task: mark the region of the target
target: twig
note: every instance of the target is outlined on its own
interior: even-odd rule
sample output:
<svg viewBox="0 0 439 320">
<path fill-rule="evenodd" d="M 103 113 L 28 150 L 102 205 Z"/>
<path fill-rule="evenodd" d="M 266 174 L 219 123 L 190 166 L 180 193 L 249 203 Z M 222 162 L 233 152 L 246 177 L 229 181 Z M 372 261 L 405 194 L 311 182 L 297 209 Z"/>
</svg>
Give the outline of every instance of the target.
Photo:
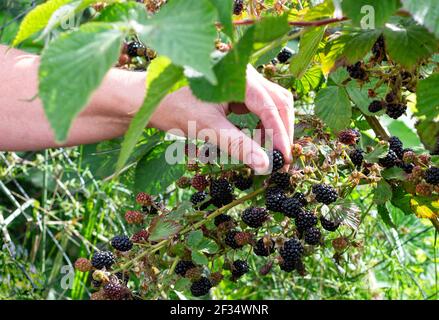
<svg viewBox="0 0 439 320">
<path fill-rule="evenodd" d="M 314 27 L 326 25 L 330 24 L 345 21 L 350 19 L 346 17 L 342 17 L 340 18 L 334 18 L 324 19 L 312 21 L 290 21 L 287 23 L 291 26 L 308 27 L 314 26 L 312 27 Z M 261 19 L 246 19 L 244 20 L 239 20 L 233 21 L 233 24 L 238 26 L 241 25 L 252 25 L 258 22 Z"/>
</svg>

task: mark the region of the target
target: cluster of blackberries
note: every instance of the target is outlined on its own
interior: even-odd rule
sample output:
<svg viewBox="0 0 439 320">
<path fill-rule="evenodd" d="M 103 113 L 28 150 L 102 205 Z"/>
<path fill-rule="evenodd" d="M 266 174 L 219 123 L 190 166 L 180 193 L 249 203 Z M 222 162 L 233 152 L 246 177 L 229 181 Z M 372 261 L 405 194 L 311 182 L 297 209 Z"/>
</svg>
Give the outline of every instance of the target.
<svg viewBox="0 0 439 320">
<path fill-rule="evenodd" d="M 328 185 L 324 184 L 316 184 L 312 186 L 312 191 L 315 196 L 316 201 L 328 205 L 336 201 L 338 196 L 337 191 L 332 187 Z"/>
<path fill-rule="evenodd" d="M 406 105 L 402 103 L 387 103 L 383 101 L 377 100 L 375 100 L 370 103 L 368 109 L 371 113 L 375 113 L 380 111 L 383 109 L 385 109 L 388 116 L 394 119 L 398 119 L 400 117 L 405 113 L 407 109 L 407 105 Z"/>
<path fill-rule="evenodd" d="M 389 138 L 389 150 L 387 154 L 383 157 L 379 159 L 379 164 L 386 168 L 390 168 L 396 166 L 400 167 L 407 173 L 411 173 L 414 167 L 415 166 L 411 163 L 404 162 L 404 154 L 409 151 L 413 151 L 410 149 L 405 149 L 401 140 L 397 136 L 393 136 Z"/>
</svg>

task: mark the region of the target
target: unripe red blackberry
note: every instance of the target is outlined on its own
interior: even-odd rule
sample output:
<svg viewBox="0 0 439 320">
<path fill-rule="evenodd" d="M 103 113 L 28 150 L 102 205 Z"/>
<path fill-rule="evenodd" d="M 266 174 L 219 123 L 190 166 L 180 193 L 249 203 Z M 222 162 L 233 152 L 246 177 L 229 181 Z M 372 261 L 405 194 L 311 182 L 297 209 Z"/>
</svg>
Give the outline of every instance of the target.
<svg viewBox="0 0 439 320">
<path fill-rule="evenodd" d="M 242 276 L 248 272 L 250 268 L 247 262 L 243 260 L 237 260 L 233 262 L 232 267 L 232 275 L 234 279 L 236 279 Z"/>
<path fill-rule="evenodd" d="M 394 119 L 398 119 L 400 117 L 406 112 L 407 108 L 408 107 L 404 104 L 400 103 L 393 103 L 391 104 L 387 104 L 386 109 L 386 114 L 390 117 Z"/>
<path fill-rule="evenodd" d="M 252 187 L 253 183 L 253 176 L 245 177 L 242 175 L 237 175 L 234 179 L 233 183 L 236 188 L 242 191 L 246 190 Z"/>
<path fill-rule="evenodd" d="M 338 134 L 338 140 L 342 143 L 348 145 L 354 145 L 357 143 L 360 136 L 359 132 L 355 130 L 351 129 L 347 129 L 342 131 Z"/>
<path fill-rule="evenodd" d="M 299 200 L 296 198 L 286 198 L 282 203 L 282 208 L 281 212 L 286 216 L 291 218 L 295 218 L 303 211 L 303 207 Z"/>
<path fill-rule="evenodd" d="M 315 196 L 316 201 L 324 204 L 328 205 L 336 201 L 338 197 L 338 193 L 337 192 L 334 188 L 329 185 L 323 184 L 316 184 L 312 186 L 312 191 Z"/>
<path fill-rule="evenodd" d="M 293 56 L 293 52 L 290 48 L 286 47 L 285 47 L 278 53 L 277 58 L 277 60 L 281 63 L 285 63 Z"/>
<path fill-rule="evenodd" d="M 431 167 L 425 171 L 425 181 L 430 184 L 435 185 L 435 186 L 439 184 L 439 168 L 437 167 L 433 167 L 433 166 Z"/>
<path fill-rule="evenodd" d="M 242 12 L 244 8 L 244 0 L 234 0 L 233 9 L 233 14 L 236 15 L 241 15 Z"/>
<path fill-rule="evenodd" d="M 317 223 L 317 217 L 311 211 L 307 210 L 302 210 L 297 216 L 295 220 L 295 223 L 297 228 L 299 232 L 302 232 L 306 230 L 311 227 L 315 226 Z"/>
<path fill-rule="evenodd" d="M 286 190 L 290 188 L 291 187 L 291 183 L 290 178 L 291 180 L 291 176 L 289 173 L 285 172 L 275 172 L 271 175 L 270 179 L 270 183 L 273 184 L 281 189 Z"/>
<path fill-rule="evenodd" d="M 219 284 L 223 279 L 224 277 L 221 272 L 215 272 L 211 274 L 210 279 L 211 282 L 213 286 L 215 286 Z"/>
<path fill-rule="evenodd" d="M 135 211 L 127 211 L 125 214 L 125 219 L 127 223 L 132 224 L 139 224 L 143 223 L 144 216 L 141 212 Z"/>
<path fill-rule="evenodd" d="M 320 243 L 321 238 L 321 234 L 320 229 L 319 229 L 316 227 L 311 227 L 304 231 L 304 237 L 305 243 L 312 245 L 316 245 Z"/>
<path fill-rule="evenodd" d="M 358 62 L 353 65 L 351 65 L 347 66 L 347 70 L 351 78 L 361 80 L 367 80 L 368 76 L 367 73 L 362 64 L 359 60 Z"/>
<path fill-rule="evenodd" d="M 229 215 L 224 214 L 220 214 L 214 218 L 214 223 L 217 227 L 224 223 L 226 223 L 233 220 Z"/>
<path fill-rule="evenodd" d="M 302 206 L 306 206 L 308 203 L 304 194 L 300 192 L 296 192 L 292 197 L 292 198 L 297 199 Z"/>
<path fill-rule="evenodd" d="M 133 57 L 144 56 L 146 52 L 146 48 L 142 43 L 137 41 L 132 41 L 134 42 L 130 42 L 127 47 L 127 54 L 131 57 Z"/>
<path fill-rule="evenodd" d="M 94 253 L 94 254 L 91 261 L 92 266 L 97 269 L 107 268 L 107 269 L 111 267 L 115 262 L 114 254 L 109 251 L 98 251 Z"/>
<path fill-rule="evenodd" d="M 375 100 L 371 102 L 368 107 L 369 112 L 374 113 L 381 111 L 384 107 L 384 103 L 382 101 L 378 100 Z"/>
<path fill-rule="evenodd" d="M 349 153 L 349 156 L 352 162 L 355 166 L 360 167 L 362 164 L 364 159 L 363 152 L 364 154 L 363 150 L 356 148 Z"/>
<path fill-rule="evenodd" d="M 260 256 L 264 256 L 264 257 L 268 256 L 273 253 L 274 253 L 275 249 L 275 244 L 273 240 L 272 239 L 264 240 L 264 238 L 262 238 L 258 240 L 253 248 L 255 255 Z"/>
<path fill-rule="evenodd" d="M 292 238 L 284 243 L 283 247 L 280 250 L 280 254 L 284 261 L 287 262 L 292 262 L 300 260 L 302 256 L 304 250 L 302 245 L 298 239 L 294 238 Z"/>
<path fill-rule="evenodd" d="M 122 284 L 118 281 L 110 281 L 103 287 L 103 291 L 104 291 L 106 297 L 111 300 L 122 300 L 126 299 L 129 295 L 129 291 L 127 287 Z"/>
<path fill-rule="evenodd" d="M 228 204 L 233 201 L 233 188 L 231 184 L 225 179 L 221 178 L 216 180 L 212 180 L 210 187 L 210 194 L 212 198 L 212 202 L 215 206 L 220 207 Z"/>
<path fill-rule="evenodd" d="M 264 222 L 268 219 L 268 213 L 266 209 L 264 208 L 251 207 L 246 209 L 245 209 L 242 214 L 242 221 L 250 227 L 254 228 L 258 228 L 262 226 Z"/>
<path fill-rule="evenodd" d="M 137 194 L 136 199 L 137 204 L 138 204 L 142 206 L 149 206 L 151 205 L 153 201 L 152 196 L 144 192 L 141 192 Z"/>
<path fill-rule="evenodd" d="M 230 247 L 234 249 L 238 249 L 242 247 L 244 245 L 239 244 L 236 238 L 237 236 L 240 232 L 235 230 L 230 230 L 232 231 L 228 231 L 225 237 L 225 244 Z"/>
<path fill-rule="evenodd" d="M 195 268 L 195 266 L 193 262 L 189 260 L 180 260 L 177 264 L 175 268 L 175 273 L 183 277 L 185 276 L 187 271 L 193 268 Z"/>
<path fill-rule="evenodd" d="M 147 241 L 149 236 L 149 232 L 147 230 L 143 229 L 132 235 L 131 240 L 134 243 L 143 243 Z"/>
<path fill-rule="evenodd" d="M 404 149 L 402 141 L 397 137 L 395 136 L 393 136 L 388 139 L 389 144 L 389 149 L 395 152 L 395 153 L 400 160 L 401 158 L 402 160 L 403 156 Z"/>
<path fill-rule="evenodd" d="M 199 167 L 197 163 L 188 163 L 186 166 L 187 171 L 191 172 L 195 172 L 198 171 Z"/>
<path fill-rule="evenodd" d="M 120 235 L 112 238 L 111 242 L 111 246 L 115 249 L 119 251 L 124 252 L 128 251 L 132 249 L 133 245 L 132 241 L 126 236 L 124 235 Z"/>
<path fill-rule="evenodd" d="M 285 160 L 283 155 L 280 151 L 275 149 L 269 156 L 270 163 L 272 164 L 272 169 L 274 172 L 277 171 L 283 167 L 285 163 Z"/>
<path fill-rule="evenodd" d="M 210 280 L 205 277 L 201 277 L 200 279 L 192 283 L 190 289 L 193 296 L 198 297 L 202 296 L 207 295 L 212 287 L 212 284 Z"/>
<path fill-rule="evenodd" d="M 207 188 L 209 184 L 206 178 L 206 176 L 198 174 L 196 174 L 192 179 L 191 184 L 195 189 L 199 191 L 203 191 Z"/>
<path fill-rule="evenodd" d="M 265 201 L 266 207 L 267 209 L 272 211 L 281 212 L 282 208 L 282 204 L 286 197 L 285 193 L 281 189 L 277 188 L 268 188 L 266 192 L 265 198 L 266 202 Z"/>
<path fill-rule="evenodd" d="M 188 188 L 191 184 L 191 179 L 187 177 L 183 176 L 176 181 L 176 183 L 177 187 L 183 189 Z"/>
<path fill-rule="evenodd" d="M 394 151 L 393 150 L 389 150 L 386 156 L 382 158 L 379 159 L 379 164 L 382 166 L 386 168 L 389 168 L 395 166 L 397 162 L 398 158 Z"/>
<path fill-rule="evenodd" d="M 84 258 L 79 258 L 75 261 L 74 266 L 76 270 L 83 272 L 87 272 L 91 270 L 92 269 L 92 265 L 90 261 L 88 259 Z"/>
<path fill-rule="evenodd" d="M 107 298 L 103 290 L 103 289 L 100 290 L 95 292 L 91 294 L 90 299 L 93 300 L 107 300 Z"/>
<path fill-rule="evenodd" d="M 340 224 L 327 219 L 322 216 L 320 218 L 320 222 L 323 229 L 333 232 L 337 230 Z"/>
</svg>

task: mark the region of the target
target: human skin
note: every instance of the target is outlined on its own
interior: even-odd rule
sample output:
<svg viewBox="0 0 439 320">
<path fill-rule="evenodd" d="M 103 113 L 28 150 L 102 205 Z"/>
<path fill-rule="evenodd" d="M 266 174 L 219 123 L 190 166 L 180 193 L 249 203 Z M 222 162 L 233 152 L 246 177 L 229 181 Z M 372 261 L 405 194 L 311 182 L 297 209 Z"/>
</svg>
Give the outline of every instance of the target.
<svg viewBox="0 0 439 320">
<path fill-rule="evenodd" d="M 41 100 L 37 97 L 39 57 L 0 45 L 0 151 L 20 151 L 39 150 L 54 147 L 89 144 L 122 136 L 127 130 L 132 119 L 142 104 L 145 96 L 145 81 L 146 73 L 128 71 L 114 68 L 109 71 L 101 85 L 93 94 L 89 102 L 73 123 L 66 142 L 62 144 L 57 144 L 52 130 L 44 112 Z M 291 144 L 293 143 L 294 123 L 293 97 L 289 91 L 265 79 L 253 68 L 249 66 L 247 72 L 247 85 L 245 102 L 241 104 L 215 104 L 203 102 L 196 98 L 188 87 L 181 88 L 165 97 L 156 109 L 147 126 L 166 131 L 178 129 L 187 134 L 189 121 L 194 121 L 198 130 L 211 129 L 220 138 L 228 141 L 227 145 L 221 147 L 231 155 L 247 164 L 260 173 L 267 171 L 269 166 L 269 159 L 261 146 L 237 128 L 225 117 L 231 112 L 242 114 L 251 112 L 259 116 L 265 129 L 273 129 L 273 145 L 283 153 L 288 163 L 291 158 Z"/>
</svg>

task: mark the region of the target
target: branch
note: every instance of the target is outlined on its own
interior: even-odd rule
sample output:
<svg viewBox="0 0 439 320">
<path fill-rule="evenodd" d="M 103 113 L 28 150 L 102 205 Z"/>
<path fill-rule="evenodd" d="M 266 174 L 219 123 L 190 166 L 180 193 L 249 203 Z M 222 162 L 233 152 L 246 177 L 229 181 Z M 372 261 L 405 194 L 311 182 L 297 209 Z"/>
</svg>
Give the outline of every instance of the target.
<svg viewBox="0 0 439 320">
<path fill-rule="evenodd" d="M 368 123 L 375 133 L 377 137 L 383 140 L 386 140 L 386 142 L 389 138 L 389 136 L 386 131 L 382 126 L 378 119 L 374 116 L 372 116 L 364 115 Z"/>
<path fill-rule="evenodd" d="M 288 24 L 292 26 L 296 26 L 305 27 L 314 26 L 314 27 L 318 26 L 329 25 L 328 24 L 340 22 L 348 20 L 350 18 L 344 17 L 340 17 L 342 18 L 332 18 L 313 21 L 289 21 Z M 233 21 L 234 26 L 235 25 L 252 25 L 259 21 L 261 19 L 244 19 L 246 20 L 241 20 Z"/>
</svg>

